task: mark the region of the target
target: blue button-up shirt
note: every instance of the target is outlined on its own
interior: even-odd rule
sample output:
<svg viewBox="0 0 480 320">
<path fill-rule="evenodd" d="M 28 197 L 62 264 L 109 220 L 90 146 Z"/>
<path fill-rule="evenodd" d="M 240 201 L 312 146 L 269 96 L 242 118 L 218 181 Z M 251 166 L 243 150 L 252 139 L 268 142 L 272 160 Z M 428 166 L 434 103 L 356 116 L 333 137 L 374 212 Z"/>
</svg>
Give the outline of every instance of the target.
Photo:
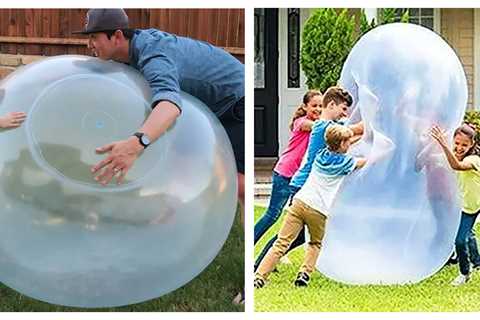
<svg viewBox="0 0 480 320">
<path fill-rule="evenodd" d="M 151 87 L 152 93 L 152 107 L 162 100 L 170 101 L 181 109 L 181 101 L 178 91 L 182 90 L 196 97 L 202 101 L 218 116 L 225 112 L 244 96 L 244 65 L 227 52 L 208 43 L 174 35 L 154 29 L 135 30 L 134 35 L 130 42 L 129 54 L 130 65 L 141 72 Z"/>
</svg>

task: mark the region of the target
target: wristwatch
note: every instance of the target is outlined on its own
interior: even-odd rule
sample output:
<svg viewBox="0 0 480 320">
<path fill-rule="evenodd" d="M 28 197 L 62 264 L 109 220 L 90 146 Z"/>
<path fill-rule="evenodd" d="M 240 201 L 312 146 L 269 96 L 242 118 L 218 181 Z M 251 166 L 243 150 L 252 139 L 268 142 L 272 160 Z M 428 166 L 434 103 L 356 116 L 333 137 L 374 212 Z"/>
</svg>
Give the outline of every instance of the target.
<svg viewBox="0 0 480 320">
<path fill-rule="evenodd" d="M 149 146 L 151 142 L 148 136 L 145 134 L 141 132 L 137 132 L 133 134 L 138 138 L 139 142 L 144 148 L 145 149 Z"/>
</svg>

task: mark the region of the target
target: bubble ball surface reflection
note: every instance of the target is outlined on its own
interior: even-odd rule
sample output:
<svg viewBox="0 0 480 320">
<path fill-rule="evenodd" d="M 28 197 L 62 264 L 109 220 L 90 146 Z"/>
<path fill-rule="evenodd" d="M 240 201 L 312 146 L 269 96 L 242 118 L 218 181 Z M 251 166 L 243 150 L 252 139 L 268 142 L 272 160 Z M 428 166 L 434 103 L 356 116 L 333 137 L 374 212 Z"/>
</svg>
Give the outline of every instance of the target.
<svg viewBox="0 0 480 320">
<path fill-rule="evenodd" d="M 461 206 L 455 177 L 439 147 L 429 136 L 429 129 L 436 123 L 446 130 L 450 139 L 453 135 L 453 130 L 461 124 L 467 101 L 467 84 L 464 71 L 456 54 L 442 38 L 430 30 L 416 25 L 396 23 L 377 27 L 362 37 L 351 51 L 343 67 L 340 82 L 354 97 L 351 118 L 352 123 L 363 119 L 365 131 L 360 142 L 352 146 L 349 152 L 354 155 L 367 157 L 368 161 L 366 167 L 345 178 L 335 200 L 327 226 L 324 244 L 317 266 L 322 273 L 335 280 L 350 284 L 398 284 L 418 282 L 432 275 L 442 267 L 451 254 L 459 222 Z"/>
<path fill-rule="evenodd" d="M 109 307 L 135 303 L 158 297 L 183 285 L 194 278 L 214 259 L 228 236 L 235 215 L 237 200 L 236 168 L 230 143 L 223 127 L 203 103 L 188 94 L 182 93 L 182 113 L 170 130 L 143 152 L 127 175 L 122 186 L 113 182 L 106 186 L 99 185 L 93 178 L 89 168 L 106 157 L 95 153 L 95 148 L 111 142 L 126 139 L 138 130 L 150 112 L 150 88 L 139 73 L 125 65 L 82 56 L 60 56 L 45 59 L 22 68 L 7 77 L 0 85 L 0 111 L 27 111 L 27 120 L 19 129 L 0 131 L 0 281 L 20 292 L 34 298 L 56 304 L 81 307 Z"/>
</svg>

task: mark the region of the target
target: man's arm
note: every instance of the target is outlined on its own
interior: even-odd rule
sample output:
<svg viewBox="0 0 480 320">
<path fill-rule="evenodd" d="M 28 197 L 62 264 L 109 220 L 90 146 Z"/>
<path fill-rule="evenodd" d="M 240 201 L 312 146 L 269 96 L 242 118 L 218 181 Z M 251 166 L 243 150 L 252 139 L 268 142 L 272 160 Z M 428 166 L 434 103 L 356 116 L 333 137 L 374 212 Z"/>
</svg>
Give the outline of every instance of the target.
<svg viewBox="0 0 480 320">
<path fill-rule="evenodd" d="M 133 136 L 125 140 L 114 142 L 96 149 L 97 153 L 101 154 L 109 152 L 109 154 L 106 158 L 94 166 L 91 170 L 93 174 L 99 173 L 94 179 L 103 185 L 108 184 L 116 175 L 118 184 L 123 182 L 125 176 L 139 155 L 143 152 L 144 148 L 140 143 L 137 137 Z M 152 142 L 156 140 L 170 128 L 180 113 L 180 109 L 176 105 L 171 102 L 165 100 L 157 103 L 155 107 L 142 126 L 138 131 L 147 135 Z"/>
<path fill-rule="evenodd" d="M 180 114 L 180 109 L 176 105 L 169 101 L 164 100 L 157 103 L 155 107 L 140 129 L 137 131 L 144 133 L 149 137 L 152 142 L 158 139 L 164 132 L 170 128 L 176 119 Z M 137 141 L 138 144 L 138 138 Z"/>
<path fill-rule="evenodd" d="M 152 91 L 152 112 L 138 131 L 147 135 L 151 142 L 157 140 L 173 123 L 180 113 L 181 103 L 179 78 L 174 55 L 158 52 L 149 45 L 144 45 L 139 55 L 138 67 L 140 72 L 148 83 Z M 92 168 L 92 173 L 97 174 L 95 180 L 104 185 L 108 184 L 115 175 L 118 184 L 122 183 L 127 172 L 144 149 L 137 137 L 133 136 L 124 140 L 115 142 L 96 149 L 96 153 L 108 153 L 107 157 Z"/>
</svg>

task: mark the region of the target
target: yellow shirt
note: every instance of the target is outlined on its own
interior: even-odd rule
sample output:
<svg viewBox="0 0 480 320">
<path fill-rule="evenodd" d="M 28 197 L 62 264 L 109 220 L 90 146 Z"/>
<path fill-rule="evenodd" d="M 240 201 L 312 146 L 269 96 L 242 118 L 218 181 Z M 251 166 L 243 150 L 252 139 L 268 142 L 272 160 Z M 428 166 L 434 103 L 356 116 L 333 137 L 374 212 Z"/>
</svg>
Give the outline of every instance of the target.
<svg viewBox="0 0 480 320">
<path fill-rule="evenodd" d="M 473 164 L 474 169 L 462 171 L 456 171 L 459 185 L 460 189 L 463 199 L 463 212 L 471 214 L 477 213 L 480 209 L 480 156 L 472 155 L 465 158 L 464 161 L 468 161 Z"/>
</svg>

